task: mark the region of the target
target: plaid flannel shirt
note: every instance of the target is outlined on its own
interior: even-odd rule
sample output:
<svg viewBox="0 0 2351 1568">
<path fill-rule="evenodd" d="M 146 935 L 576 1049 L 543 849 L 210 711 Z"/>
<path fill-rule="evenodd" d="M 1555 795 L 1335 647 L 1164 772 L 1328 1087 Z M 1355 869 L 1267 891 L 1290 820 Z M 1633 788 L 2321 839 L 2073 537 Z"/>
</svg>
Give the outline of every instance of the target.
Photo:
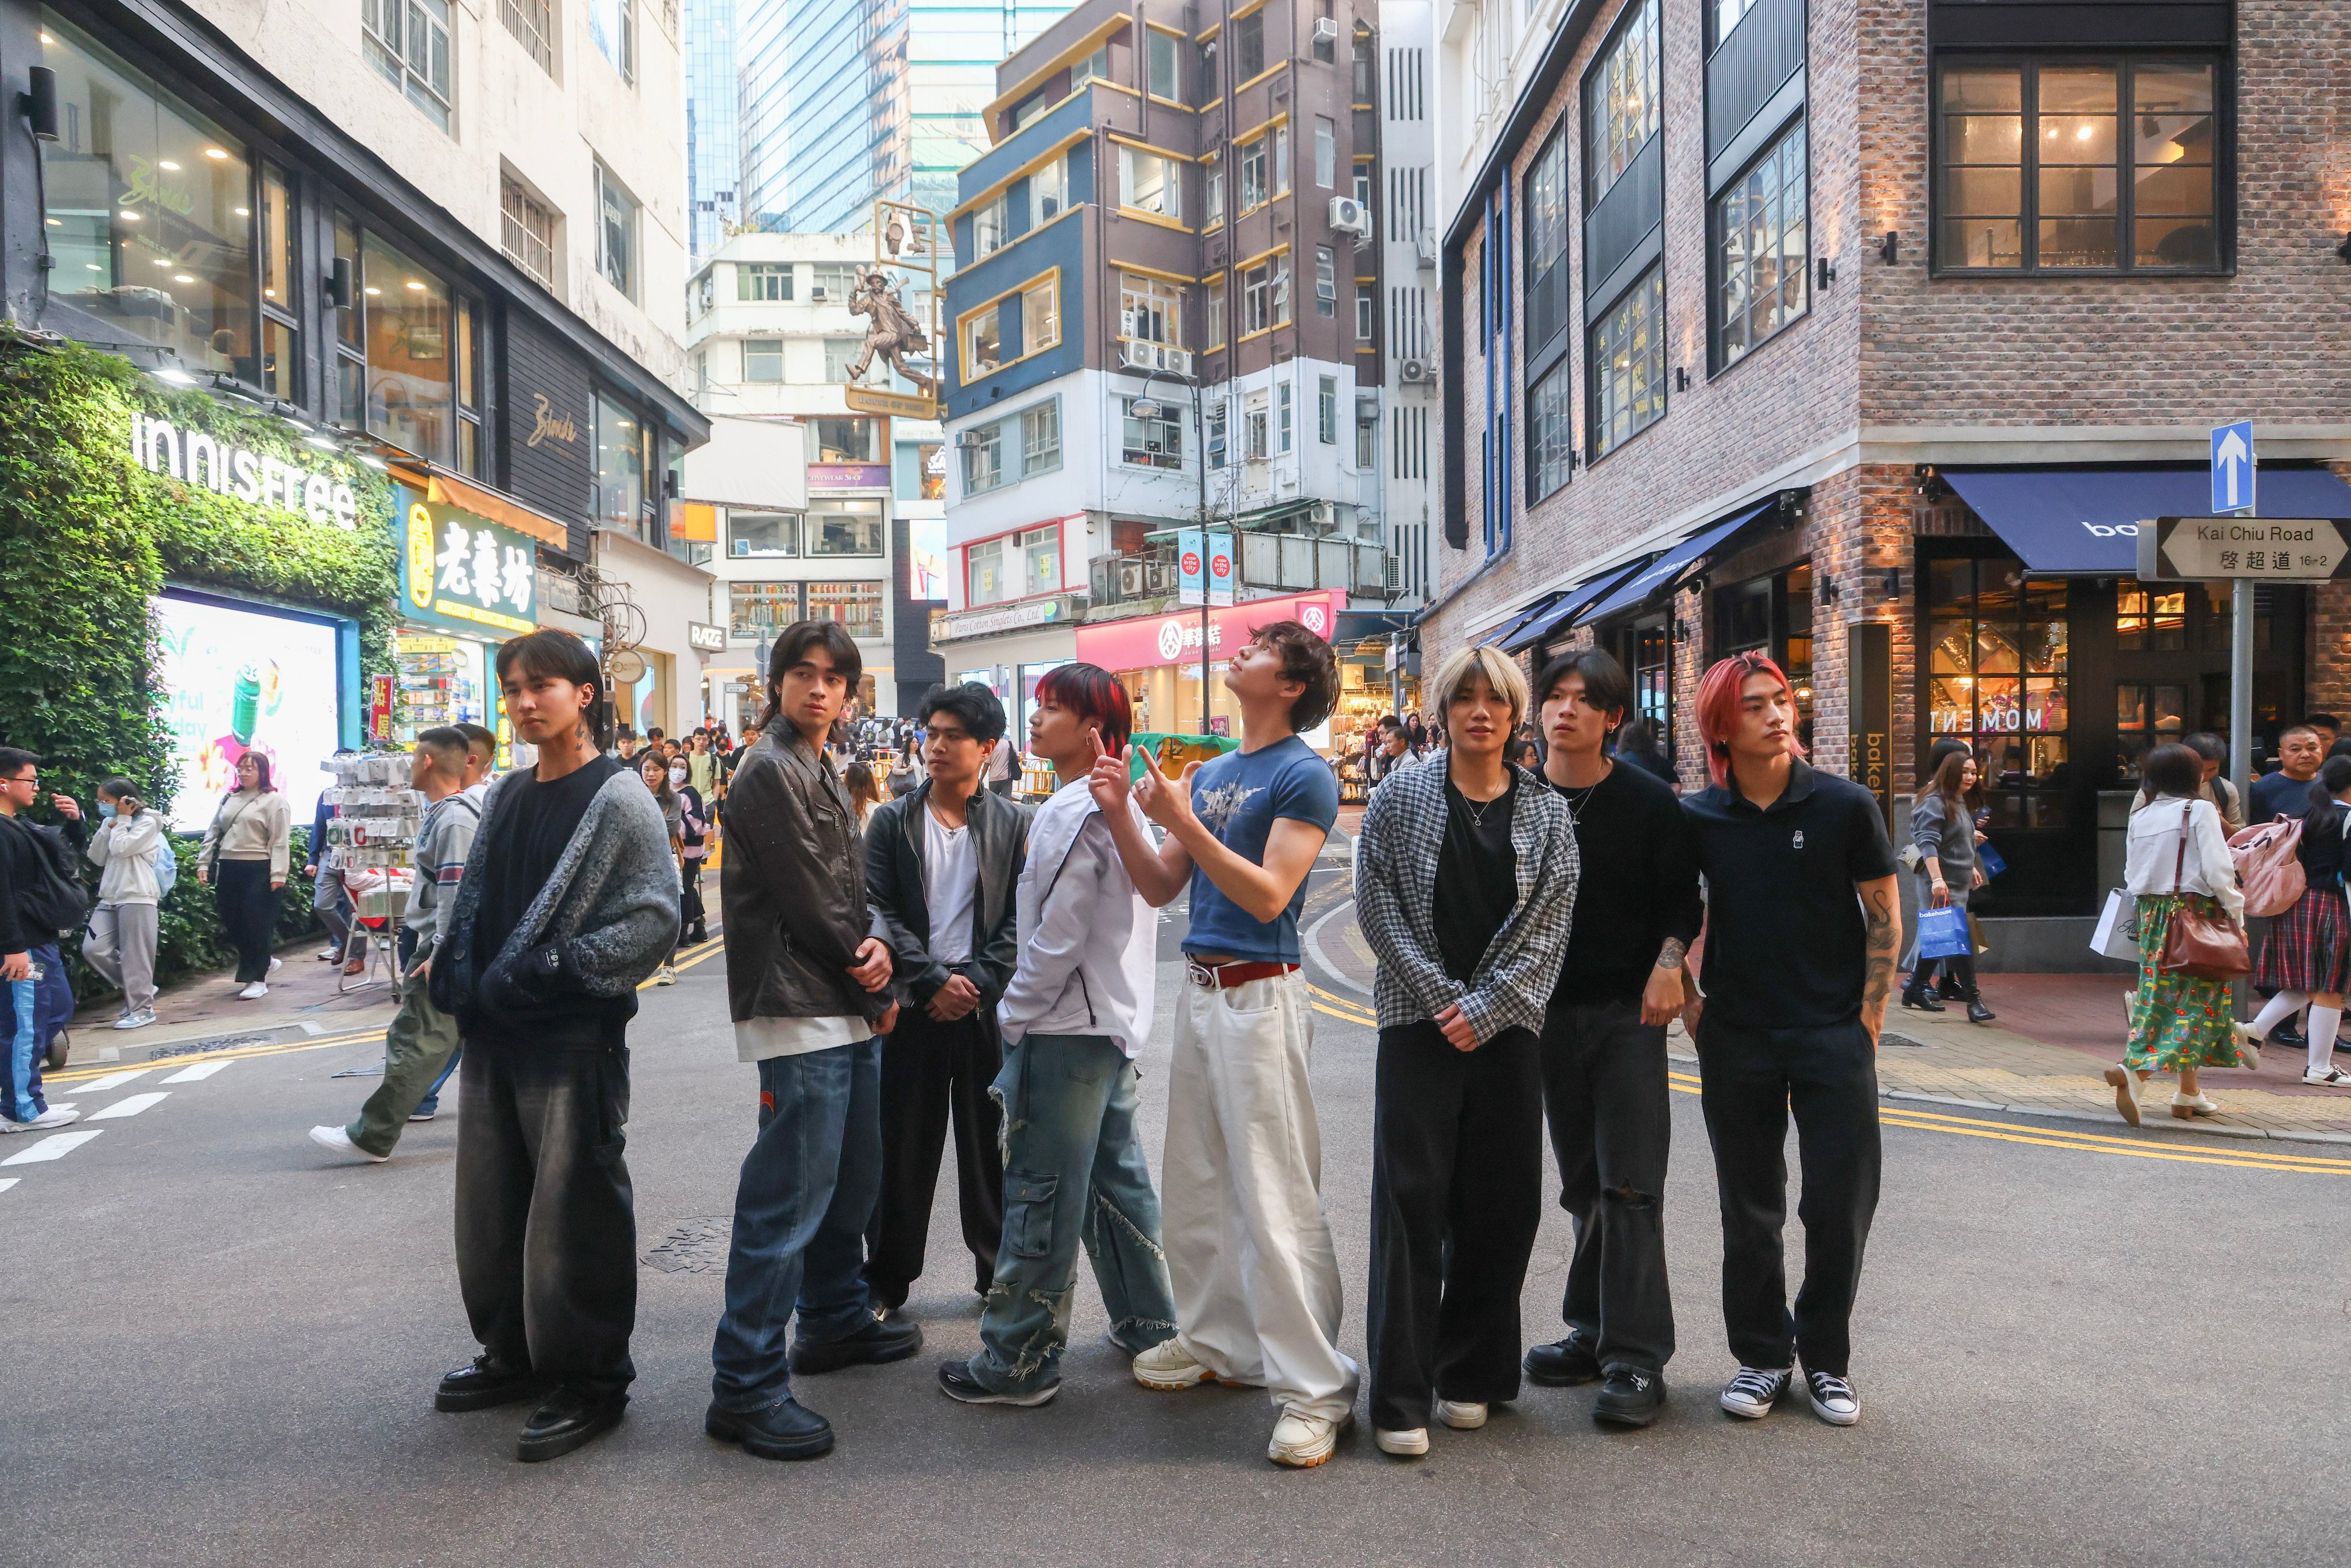
<svg viewBox="0 0 2351 1568">
<path fill-rule="evenodd" d="M 1543 779 L 1511 764 L 1520 789 L 1510 821 L 1519 898 L 1466 986 L 1446 972 L 1437 937 L 1432 906 L 1447 819 L 1447 751 L 1439 749 L 1422 761 L 1400 767 L 1373 794 L 1355 849 L 1355 891 L 1361 928 L 1378 958 L 1374 992 L 1380 1028 L 1427 1020 L 1458 1003 L 1481 1044 L 1510 1027 L 1540 1030 L 1568 946 L 1580 865 L 1573 825 L 1563 802 Z"/>
</svg>

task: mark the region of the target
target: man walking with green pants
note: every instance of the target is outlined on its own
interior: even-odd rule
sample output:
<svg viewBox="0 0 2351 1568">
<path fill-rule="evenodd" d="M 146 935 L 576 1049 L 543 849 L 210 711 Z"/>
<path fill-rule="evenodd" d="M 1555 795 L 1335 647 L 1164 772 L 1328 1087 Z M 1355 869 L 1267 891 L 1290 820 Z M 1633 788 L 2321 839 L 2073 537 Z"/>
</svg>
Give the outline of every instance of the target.
<svg viewBox="0 0 2351 1568">
<path fill-rule="evenodd" d="M 310 1129 L 310 1140 L 332 1152 L 378 1164 L 388 1160 L 406 1122 L 435 1086 L 460 1044 L 458 1019 L 433 1006 L 425 981 L 478 826 L 487 787 L 479 782 L 488 762 L 461 728 L 431 728 L 421 733 L 412 760 L 412 784 L 428 802 L 413 851 L 415 874 L 401 932 L 402 1003 L 387 1031 L 384 1076 L 356 1118 L 346 1126 L 321 1125 Z"/>
</svg>

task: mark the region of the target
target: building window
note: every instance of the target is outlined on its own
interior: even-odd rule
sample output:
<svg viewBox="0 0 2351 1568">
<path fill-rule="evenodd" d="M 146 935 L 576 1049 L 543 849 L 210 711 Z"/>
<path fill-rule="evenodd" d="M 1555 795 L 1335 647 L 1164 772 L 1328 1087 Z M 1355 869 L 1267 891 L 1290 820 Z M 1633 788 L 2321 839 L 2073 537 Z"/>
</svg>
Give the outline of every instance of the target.
<svg viewBox="0 0 2351 1568">
<path fill-rule="evenodd" d="M 633 44 L 634 0 L 586 0 L 590 40 L 618 72 L 624 82 L 633 82 L 635 62 Z"/>
<path fill-rule="evenodd" d="M 1062 460 L 1058 399 L 1043 402 L 1023 412 L 1020 417 L 1023 458 L 1021 470 L 1023 477 L 1058 469 Z"/>
<path fill-rule="evenodd" d="M 811 301 L 842 303 L 852 296 L 857 281 L 856 264 L 820 263 L 811 266 Z"/>
<path fill-rule="evenodd" d="M 1530 353 L 1547 345 L 1570 323 L 1570 271 L 1568 267 L 1570 213 L 1566 158 L 1568 139 L 1563 132 L 1553 135 L 1540 153 L 1527 177 L 1524 190 L 1525 279 L 1528 315 L 1526 339 Z"/>
<path fill-rule="evenodd" d="M 1355 335 L 1358 345 L 1369 345 L 1374 342 L 1376 312 L 1374 297 L 1371 293 L 1359 291 L 1355 298 Z"/>
<path fill-rule="evenodd" d="M 811 581 L 806 584 L 808 619 L 838 622 L 855 639 L 879 642 L 886 637 L 883 586 L 880 582 L 841 582 Z"/>
<path fill-rule="evenodd" d="M 1172 283 L 1140 274 L 1121 273 L 1121 337 L 1125 340 L 1182 348 L 1180 289 Z"/>
<path fill-rule="evenodd" d="M 1095 79 L 1108 80 L 1110 76 L 1108 46 L 1105 42 L 1092 54 L 1072 65 L 1070 71 L 1070 89 L 1073 92 Z"/>
<path fill-rule="evenodd" d="M 780 383 L 784 379 L 784 343 L 781 338 L 749 338 L 743 341 L 743 380 L 747 382 Z"/>
<path fill-rule="evenodd" d="M 1378 423 L 1376 417 L 1364 417 L 1359 413 L 1356 427 L 1355 459 L 1357 468 L 1367 475 L 1376 470 L 1376 447 Z"/>
<path fill-rule="evenodd" d="M 1566 485 L 1572 476 L 1573 439 L 1571 413 L 1573 398 L 1571 364 L 1564 359 L 1531 390 L 1528 396 L 1529 430 L 1530 501 L 1540 501 Z"/>
<path fill-rule="evenodd" d="M 1338 382 L 1334 376 L 1322 376 L 1318 379 L 1318 440 L 1324 444 L 1336 444 L 1338 438 Z"/>
<path fill-rule="evenodd" d="M 1589 357 L 1591 387 L 1590 443 L 1593 460 L 1613 451 L 1630 436 L 1663 417 L 1666 406 L 1663 276 L 1661 266 L 1654 267 L 1618 300 L 1592 329 Z"/>
<path fill-rule="evenodd" d="M 883 553 L 883 523 L 878 501 L 832 501 L 822 503 L 823 510 L 813 505 L 807 519 L 808 552 L 811 557 L 879 557 Z"/>
<path fill-rule="evenodd" d="M 1000 312 L 998 306 L 992 304 L 964 321 L 962 350 L 963 360 L 962 379 L 966 383 L 998 370 L 1001 361 Z"/>
<path fill-rule="evenodd" d="M 555 286 L 555 222 L 553 211 L 532 196 L 517 181 L 508 178 L 501 180 L 502 247 L 506 255 L 535 280 L 552 289 Z"/>
<path fill-rule="evenodd" d="M 1996 826 L 2062 826 L 2068 758 L 2068 585 L 2062 580 L 2030 580 L 2013 557 L 1924 561 L 1928 623 L 1928 728 L 1933 737 L 1966 740 L 1976 752 Z M 2187 721 L 2185 687 L 2118 687 L 2118 760 L 2125 776 L 2135 775 L 2138 758 L 2154 743 L 2178 738 Z M 2118 587 L 2117 607 L 2124 620 L 2151 605 L 2150 591 L 2126 578 Z M 2175 632 L 2184 616 L 2186 597 L 2178 585 L 2157 585 L 2152 592 L 2171 603 Z"/>
<path fill-rule="evenodd" d="M 637 203 L 620 186 L 609 171 L 599 162 L 594 168 L 600 214 L 597 263 L 600 274 L 616 289 L 633 301 L 636 298 L 636 271 L 634 264 L 639 211 Z"/>
<path fill-rule="evenodd" d="M 1172 220 L 1181 220 L 1179 166 L 1175 161 L 1129 146 L 1120 147 L 1121 173 L 1121 204 L 1127 209 L 1154 214 Z"/>
<path fill-rule="evenodd" d="M 1222 350 L 1227 344 L 1227 290 L 1222 275 L 1207 282 L 1206 288 L 1207 336 L 1207 347 L 1210 350 Z"/>
<path fill-rule="evenodd" d="M 1290 320 L 1287 258 L 1277 257 L 1246 269 L 1243 274 L 1244 308 L 1243 330 L 1246 337 Z"/>
<path fill-rule="evenodd" d="M 1152 96 L 1179 103 L 1184 102 L 1180 77 L 1180 56 L 1181 41 L 1178 37 L 1150 29 L 1146 29 L 1146 91 Z"/>
<path fill-rule="evenodd" d="M 1285 380 L 1276 386 L 1277 419 L 1277 452 L 1282 455 L 1292 452 L 1294 444 L 1293 414 L 1293 390 L 1290 382 Z"/>
<path fill-rule="evenodd" d="M 998 487 L 1005 482 L 1002 460 L 1002 426 L 999 422 L 968 429 L 959 439 L 959 448 L 962 453 L 964 490 L 967 497 L 981 494 Z"/>
<path fill-rule="evenodd" d="M 1617 31 L 1593 78 L 1586 97 L 1588 204 L 1596 204 L 1623 175 L 1660 124 L 1657 0 L 1644 0 Z"/>
<path fill-rule="evenodd" d="M 448 286 L 370 231 L 363 237 L 360 283 L 365 319 L 365 429 L 411 452 L 435 461 L 450 461 L 454 330 Z"/>
<path fill-rule="evenodd" d="M 1317 317 L 1334 319 L 1336 312 L 1336 278 L 1334 252 L 1328 246 L 1317 246 L 1315 254 L 1315 306 Z"/>
<path fill-rule="evenodd" d="M 1286 123 L 1275 127 L 1271 134 L 1273 193 L 1277 195 L 1287 193 L 1290 190 L 1290 131 Z"/>
<path fill-rule="evenodd" d="M 791 302 L 794 298 L 794 267 L 789 264 L 736 264 L 738 300 L 748 302 Z"/>
<path fill-rule="evenodd" d="M 1335 186 L 1336 164 L 1335 125 L 1328 117 L 1316 116 L 1314 123 L 1314 183 L 1318 188 L 1330 189 Z"/>
<path fill-rule="evenodd" d="M 593 399 L 595 453 L 595 524 L 641 539 L 645 537 L 646 476 L 651 469 L 651 433 L 632 411 L 598 392 Z"/>
<path fill-rule="evenodd" d="M 1164 400 L 1154 400 L 1157 411 L 1147 418 L 1138 416 L 1134 411 L 1138 399 L 1123 400 L 1122 462 L 1128 465 L 1164 469 L 1180 469 L 1183 462 L 1182 425 L 1177 409 Z"/>
<path fill-rule="evenodd" d="M 1006 570 L 1006 541 L 1000 538 L 970 546 L 967 552 L 967 603 L 974 607 L 1001 602 L 1014 596 Z"/>
<path fill-rule="evenodd" d="M 1270 138 L 1261 135 L 1238 147 L 1240 176 L 1240 212 L 1244 216 L 1270 199 L 1267 163 Z"/>
<path fill-rule="evenodd" d="M 1058 272 L 1022 288 L 1020 294 L 1022 326 L 1022 352 L 1024 356 L 1035 354 L 1058 345 L 1061 340 L 1061 320 L 1058 304 Z"/>
<path fill-rule="evenodd" d="M 1207 466 L 1214 471 L 1227 467 L 1228 434 L 1228 408 L 1225 398 L 1217 398 L 1207 408 L 1205 418 Z"/>
<path fill-rule="evenodd" d="M 1244 435 L 1246 456 L 1252 461 L 1265 461 L 1270 455 L 1270 423 L 1266 392 L 1260 392 L 1249 394 L 1244 411 Z"/>
<path fill-rule="evenodd" d="M 1057 157 L 1029 175 L 1029 184 L 1033 226 L 1038 226 L 1057 217 L 1069 209 L 1071 203 L 1068 161 L 1066 157 Z"/>
<path fill-rule="evenodd" d="M 1708 50 L 1720 45 L 1746 13 L 1761 5 L 1763 0 L 1708 0 L 1708 5 L 1712 31 L 1708 41 Z"/>
<path fill-rule="evenodd" d="M 1352 70 L 1353 103 L 1368 109 L 1376 108 L 1376 88 L 1373 35 L 1359 24 L 1353 38 Z"/>
<path fill-rule="evenodd" d="M 876 423 L 873 419 L 854 417 L 832 418 L 811 419 L 809 423 L 812 435 L 812 460 L 828 463 L 872 464 L 882 462 L 876 434 Z"/>
<path fill-rule="evenodd" d="M 2217 200 L 2215 65 L 2208 61 L 2090 62 L 2069 59 L 2001 65 L 1949 63 L 1938 72 L 1937 267 L 1940 269 L 2022 271 L 2137 270 L 2209 271 L 2220 267 Z"/>
<path fill-rule="evenodd" d="M 796 514 L 729 511 L 730 550 L 736 558 L 778 557 L 793 559 L 799 554 L 800 519 Z"/>
<path fill-rule="evenodd" d="M 1353 168 L 1353 196 L 1369 213 L 1373 210 L 1374 181 L 1372 164 L 1366 162 L 1358 162 Z"/>
<path fill-rule="evenodd" d="M 730 636 L 737 641 L 770 641 L 778 630 L 801 620 L 799 582 L 729 582 Z"/>
<path fill-rule="evenodd" d="M 1225 180 L 1224 162 L 1220 160 L 1208 165 L 1205 174 L 1206 193 L 1204 227 L 1213 228 L 1222 224 L 1225 216 Z"/>
<path fill-rule="evenodd" d="M 553 52 L 552 47 L 553 24 L 550 0 L 501 0 L 502 19 L 507 29 L 543 70 L 552 73 Z"/>
<path fill-rule="evenodd" d="M 975 260 L 985 258 L 1002 247 L 1009 238 L 1008 219 L 1008 200 L 1006 193 L 999 193 L 974 212 L 972 220 L 973 255 Z"/>
<path fill-rule="evenodd" d="M 1335 61 L 1335 39 L 1334 0 L 1317 0 L 1315 10 L 1316 25 L 1312 32 L 1311 57 L 1319 62 L 1329 63 Z M 1327 37 L 1323 23 L 1332 24 Z"/>
<path fill-rule="evenodd" d="M 273 396 L 294 402 L 298 399 L 298 327 L 293 310 L 294 257 L 298 253 L 287 173 L 275 164 L 263 164 L 256 235 L 261 260 L 261 350 L 258 383 Z"/>
<path fill-rule="evenodd" d="M 1061 591 L 1063 584 L 1061 571 L 1061 536 L 1059 525 L 1024 531 L 1018 538 L 1018 544 L 1022 555 L 1026 575 L 1025 594 L 1039 595 Z"/>
<path fill-rule="evenodd" d="M 362 0 L 362 53 L 383 77 L 445 131 L 451 128 L 454 96 L 451 58 L 450 14 L 446 0 Z"/>
<path fill-rule="evenodd" d="M 1261 9 L 1234 22 L 1230 28 L 1235 64 L 1235 86 L 1248 83 L 1265 70 L 1264 16 Z"/>
<path fill-rule="evenodd" d="M 857 384 L 851 372 L 864 351 L 864 340 L 858 338 L 828 338 L 822 340 L 825 361 L 825 382 L 829 384 L 847 385 Z M 867 367 L 863 385 L 887 385 L 890 367 L 878 352 Z"/>
<path fill-rule="evenodd" d="M 1715 216 L 1717 368 L 1728 366 L 1804 313 L 1808 298 L 1807 152 L 1804 121 L 1799 120 L 1718 199 Z"/>
</svg>

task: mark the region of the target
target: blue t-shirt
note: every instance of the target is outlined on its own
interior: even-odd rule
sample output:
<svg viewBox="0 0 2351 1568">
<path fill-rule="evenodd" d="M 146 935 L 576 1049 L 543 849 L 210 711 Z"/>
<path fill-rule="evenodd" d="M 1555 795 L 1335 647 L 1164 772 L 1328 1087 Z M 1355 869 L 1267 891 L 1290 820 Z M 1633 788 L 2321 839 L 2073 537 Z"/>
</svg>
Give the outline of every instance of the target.
<svg viewBox="0 0 2351 1568">
<path fill-rule="evenodd" d="M 1297 819 L 1327 834 L 1335 822 L 1340 797 L 1332 768 L 1296 735 L 1253 752 L 1232 751 L 1202 767 L 1194 778 L 1191 805 L 1202 822 L 1222 843 L 1248 860 L 1261 864 L 1272 825 L 1279 819 Z M 1190 886 L 1190 926 L 1183 946 L 1187 953 L 1226 955 L 1238 960 L 1301 962 L 1298 921 L 1307 893 L 1303 877 L 1286 908 L 1273 923 L 1259 922 L 1231 901 L 1196 867 Z"/>
</svg>

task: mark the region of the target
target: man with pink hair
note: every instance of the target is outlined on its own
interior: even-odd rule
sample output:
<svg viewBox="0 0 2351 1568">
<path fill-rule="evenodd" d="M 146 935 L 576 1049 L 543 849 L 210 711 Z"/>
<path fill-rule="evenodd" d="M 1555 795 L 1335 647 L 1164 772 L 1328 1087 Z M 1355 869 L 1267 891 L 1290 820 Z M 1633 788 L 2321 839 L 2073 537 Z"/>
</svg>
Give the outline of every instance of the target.
<svg viewBox="0 0 2351 1568">
<path fill-rule="evenodd" d="M 1706 999 L 1694 1029 L 1702 1077 L 1701 1106 L 1715 1156 L 1724 1229 L 1723 1305 L 1730 1347 L 1741 1364 L 1719 1401 L 1729 1415 L 1760 1419 L 1789 1391 L 1801 1355 L 1812 1410 L 1827 1423 L 1847 1427 L 1859 1420 L 1859 1400 L 1849 1381 L 1850 1315 L 1879 1186 L 1881 1159 L 1875 1058 L 1902 936 L 1896 863 L 1877 800 L 1859 784 L 1811 768 L 1795 735 L 1795 697 L 1782 669 L 1753 651 L 1717 662 L 1701 681 L 1696 712 L 1713 786 L 1682 801 L 1708 894 L 1701 983 Z M 1805 1278 L 1790 1313 L 1782 1258 L 1786 1176 L 1783 1150 L 1790 1111 L 1799 1130 Z"/>
</svg>

